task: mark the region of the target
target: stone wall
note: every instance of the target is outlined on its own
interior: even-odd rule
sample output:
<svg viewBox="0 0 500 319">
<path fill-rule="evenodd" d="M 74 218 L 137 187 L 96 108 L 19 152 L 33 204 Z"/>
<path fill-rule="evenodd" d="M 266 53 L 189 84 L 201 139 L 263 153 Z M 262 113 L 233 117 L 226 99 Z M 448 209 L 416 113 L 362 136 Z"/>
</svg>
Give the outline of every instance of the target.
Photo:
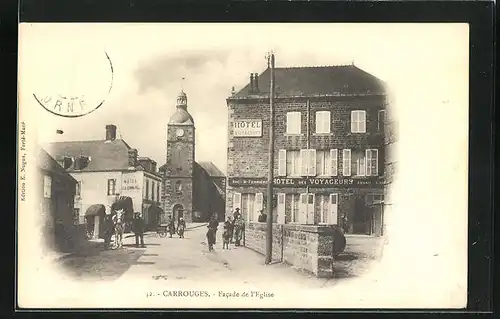
<svg viewBox="0 0 500 319">
<path fill-rule="evenodd" d="M 333 236 L 335 229 L 330 226 L 306 225 L 276 225 L 273 225 L 273 241 L 272 262 L 285 262 L 299 269 L 307 271 L 312 273 L 318 277 L 325 278 L 333 277 L 333 247 L 334 241 Z M 265 255 L 266 247 L 266 223 L 251 222 L 246 224 L 244 245 L 248 248 Z"/>
</svg>

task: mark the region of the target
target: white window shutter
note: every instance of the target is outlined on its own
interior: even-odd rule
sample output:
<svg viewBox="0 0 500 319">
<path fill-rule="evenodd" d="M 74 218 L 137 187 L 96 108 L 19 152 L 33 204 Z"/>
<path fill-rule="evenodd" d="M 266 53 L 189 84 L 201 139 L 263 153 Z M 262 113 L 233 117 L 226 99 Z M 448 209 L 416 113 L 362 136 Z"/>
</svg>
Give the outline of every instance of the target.
<svg viewBox="0 0 500 319">
<path fill-rule="evenodd" d="M 316 125 L 316 133 L 320 133 L 323 132 L 323 124 L 321 111 L 320 113 L 319 111 L 315 113 Z"/>
<path fill-rule="evenodd" d="M 330 152 L 330 166 L 329 164 L 330 170 L 330 176 L 337 176 L 338 172 L 338 153 L 337 149 L 331 149 Z"/>
<path fill-rule="evenodd" d="M 351 132 L 357 132 L 357 112 L 355 111 L 351 111 Z"/>
<path fill-rule="evenodd" d="M 309 156 L 308 175 L 310 176 L 316 176 L 316 150 L 314 149 L 310 149 L 309 152 Z"/>
<path fill-rule="evenodd" d="M 338 223 L 338 194 L 330 194 L 330 211 L 329 218 L 332 219 L 327 222 L 330 224 L 337 225 Z"/>
<path fill-rule="evenodd" d="M 305 193 L 301 194 L 300 193 L 299 208 L 299 223 L 301 224 L 305 224 L 307 219 L 307 194 L 303 194 Z"/>
<path fill-rule="evenodd" d="M 361 133 L 365 133 L 366 131 L 366 111 L 360 111 L 359 114 L 359 132 Z"/>
<path fill-rule="evenodd" d="M 350 176 L 351 174 L 351 150 L 349 149 L 344 149 L 343 152 L 343 176 Z"/>
<path fill-rule="evenodd" d="M 372 169 L 371 174 L 372 172 L 373 176 L 378 176 L 379 158 L 378 160 L 379 155 L 378 153 L 378 149 L 373 149 L 372 152 L 372 160 L 374 157 L 375 161 L 375 165 Z"/>
<path fill-rule="evenodd" d="M 286 133 L 291 134 L 293 125 L 294 125 L 294 120 L 293 113 L 289 112 L 288 111 L 286 118 Z"/>
<path fill-rule="evenodd" d="M 284 193 L 280 193 L 276 196 L 278 196 L 277 211 L 277 222 L 280 224 L 285 224 L 285 195 Z"/>
<path fill-rule="evenodd" d="M 241 209 L 240 210 L 240 212 L 242 208 L 241 205 L 241 193 L 239 193 L 235 192 L 233 195 L 233 211 L 237 208 Z"/>
<path fill-rule="evenodd" d="M 301 167 L 300 174 L 302 176 L 307 176 L 308 168 L 308 151 L 307 149 L 303 149 L 301 150 L 300 151 L 300 159 L 299 157 L 300 165 L 300 169 Z"/>
<path fill-rule="evenodd" d="M 330 133 L 331 129 L 331 112 L 327 111 L 326 111 L 323 117 L 323 128 L 325 133 Z"/>
<path fill-rule="evenodd" d="M 255 196 L 255 202 L 253 216 L 253 221 L 256 221 L 258 216 L 259 216 L 260 212 L 263 208 L 263 193 L 256 193 Z"/>
<path fill-rule="evenodd" d="M 315 206 L 315 194 L 313 194 L 309 193 L 308 196 L 311 197 L 312 197 L 312 204 L 309 204 L 309 199 L 308 197 L 308 202 L 307 219 L 307 224 L 314 224 Z"/>
<path fill-rule="evenodd" d="M 286 166 L 287 162 L 286 155 L 286 150 L 281 150 L 283 149 L 279 150 L 278 169 L 278 175 L 281 176 L 286 176 Z"/>
<path fill-rule="evenodd" d="M 295 119 L 296 133 L 299 134 L 301 133 L 301 112 L 296 112 Z"/>
</svg>

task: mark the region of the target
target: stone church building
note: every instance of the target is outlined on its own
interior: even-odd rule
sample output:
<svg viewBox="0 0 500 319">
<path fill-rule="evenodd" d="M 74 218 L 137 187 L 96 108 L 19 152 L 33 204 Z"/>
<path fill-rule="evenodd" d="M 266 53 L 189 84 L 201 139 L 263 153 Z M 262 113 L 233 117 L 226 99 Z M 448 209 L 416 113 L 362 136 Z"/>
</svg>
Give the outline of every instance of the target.
<svg viewBox="0 0 500 319">
<path fill-rule="evenodd" d="M 176 108 L 167 125 L 166 144 L 166 163 L 158 169 L 163 178 L 162 196 L 161 200 L 164 213 L 162 223 L 164 223 L 170 214 L 177 222 L 180 217 L 184 218 L 186 222 L 200 222 L 207 221 L 212 214 L 216 213 L 219 219 L 223 221 L 225 209 L 225 176 L 212 162 L 195 162 L 195 126 L 194 121 L 187 109 L 187 96 L 182 90 L 177 99 Z"/>
</svg>

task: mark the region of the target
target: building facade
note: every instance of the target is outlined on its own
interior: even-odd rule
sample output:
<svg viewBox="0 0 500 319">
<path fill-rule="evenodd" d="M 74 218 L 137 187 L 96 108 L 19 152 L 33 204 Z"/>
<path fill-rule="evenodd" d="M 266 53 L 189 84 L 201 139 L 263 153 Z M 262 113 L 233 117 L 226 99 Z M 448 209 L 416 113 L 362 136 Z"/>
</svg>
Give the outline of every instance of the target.
<svg viewBox="0 0 500 319">
<path fill-rule="evenodd" d="M 57 251 L 69 251 L 77 245 L 79 238 L 73 223 L 73 213 L 75 190 L 76 180 L 72 177 L 43 149 L 39 147 L 38 154 L 37 184 L 39 185 L 39 197 L 40 201 L 39 206 L 40 214 L 44 226 L 42 231 L 43 237 L 47 244 L 45 248 L 53 249 Z"/>
<path fill-rule="evenodd" d="M 353 65 L 346 66 L 282 68 L 275 68 L 274 133 L 274 197 L 268 200 L 266 192 L 269 163 L 269 106 L 270 68 L 259 74 L 251 74 L 250 83 L 227 99 L 228 113 L 228 171 L 226 214 L 230 214 L 236 208 L 240 208 L 245 219 L 250 222 L 257 221 L 258 212 L 269 205 L 273 205 L 273 221 L 281 224 L 340 225 L 348 233 L 375 235 L 382 235 L 383 215 L 380 206 L 383 200 L 384 186 L 384 123 L 386 103 L 385 85 L 378 79 Z"/>
<path fill-rule="evenodd" d="M 112 214 L 112 205 L 121 204 L 125 210 L 128 225 L 134 212 L 143 212 L 146 224 L 151 228 L 155 228 L 161 212 L 160 202 L 161 186 L 161 176 L 156 171 L 156 163 L 148 158 L 139 158 L 137 149 L 132 149 L 124 140 L 116 138 L 116 125 L 106 125 L 106 139 L 94 141 L 80 141 L 58 142 L 50 144 L 47 149 L 52 155 L 76 181 L 73 218 L 74 224 L 91 232 L 94 239 L 103 236 L 102 222 L 105 214 Z"/>
<path fill-rule="evenodd" d="M 225 202 L 224 189 L 225 184 L 219 182 L 226 177 L 210 162 L 196 163 L 195 158 L 195 128 L 194 121 L 187 109 L 187 95 L 182 91 L 177 98 L 176 110 L 169 120 L 166 131 L 166 163 L 160 167 L 160 172 L 163 177 L 162 207 L 165 214 L 163 219 L 164 223 L 169 215 L 177 221 L 181 216 L 188 222 L 208 220 L 208 216 L 216 212 L 221 219 L 224 217 Z"/>
</svg>

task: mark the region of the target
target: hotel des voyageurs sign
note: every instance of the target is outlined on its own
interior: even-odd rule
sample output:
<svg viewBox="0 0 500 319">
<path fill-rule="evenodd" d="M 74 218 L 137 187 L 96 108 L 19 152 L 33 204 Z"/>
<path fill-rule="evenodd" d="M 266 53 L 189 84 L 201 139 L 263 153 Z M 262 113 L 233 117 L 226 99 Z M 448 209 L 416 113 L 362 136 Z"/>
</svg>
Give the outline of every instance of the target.
<svg viewBox="0 0 500 319">
<path fill-rule="evenodd" d="M 274 187 L 347 187 L 345 188 L 354 187 L 381 187 L 384 185 L 383 180 L 378 177 L 367 179 L 359 179 L 343 177 L 341 178 L 274 178 L 273 183 Z M 267 186 L 267 178 L 256 178 L 234 177 L 229 177 L 228 182 L 229 186 L 238 187 L 245 186 L 252 187 Z"/>
</svg>

